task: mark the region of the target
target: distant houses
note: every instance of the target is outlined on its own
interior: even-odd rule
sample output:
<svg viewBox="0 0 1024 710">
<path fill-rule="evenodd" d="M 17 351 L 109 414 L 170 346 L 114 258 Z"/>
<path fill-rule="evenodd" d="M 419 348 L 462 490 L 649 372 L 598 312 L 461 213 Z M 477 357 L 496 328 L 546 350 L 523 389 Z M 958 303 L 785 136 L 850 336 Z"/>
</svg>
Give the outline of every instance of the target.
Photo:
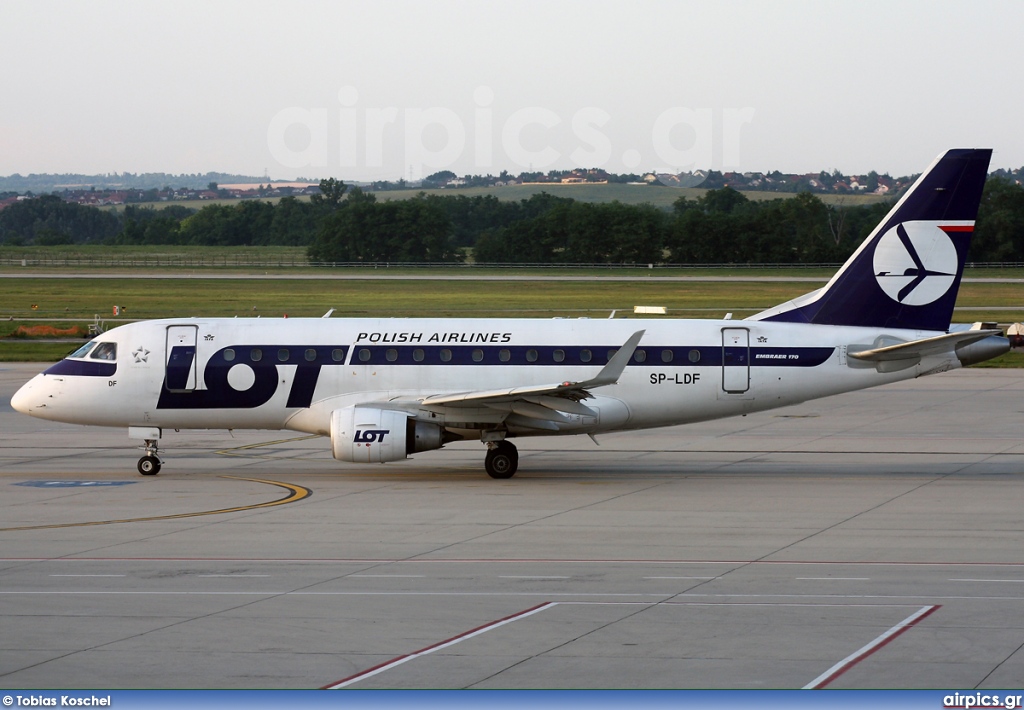
<svg viewBox="0 0 1024 710">
<path fill-rule="evenodd" d="M 142 190 L 136 189 L 122 190 L 66 189 L 58 193 L 65 201 L 90 206 L 115 206 L 136 203 L 230 199 L 271 198 L 319 194 L 319 184 L 302 182 L 280 183 L 271 183 L 242 183 L 217 186 L 217 190 L 211 189 L 171 188 Z"/>
<path fill-rule="evenodd" d="M 742 191 L 765 191 L 769 192 L 892 196 L 909 186 L 915 176 L 894 178 L 887 174 L 843 175 L 838 171 L 787 175 L 781 172 L 695 170 L 673 174 L 650 172 L 642 174 L 614 174 L 599 168 L 556 170 L 545 172 L 525 172 L 514 176 L 503 170 L 500 175 L 458 175 L 445 169 L 416 182 L 381 180 L 369 184 L 351 183 L 373 191 L 423 189 L 491 188 L 515 185 L 568 186 L 619 184 L 717 189 L 728 187 Z M 206 187 L 153 188 L 95 187 L 83 183 L 88 176 L 62 176 L 68 182 L 52 184 L 53 192 L 39 191 L 35 195 L 56 194 L 66 201 L 89 206 L 104 207 L 143 203 L 259 199 L 307 196 L 319 194 L 319 182 L 309 178 L 300 178 L 291 182 L 238 182 L 226 184 L 211 181 Z M 1022 168 L 1014 170 L 994 170 L 993 175 L 1021 184 L 1024 172 Z M 18 195 L 11 192 L 0 192 L 0 209 L 34 194 Z M 153 174 L 156 178 L 172 180 L 175 176 Z"/>
</svg>

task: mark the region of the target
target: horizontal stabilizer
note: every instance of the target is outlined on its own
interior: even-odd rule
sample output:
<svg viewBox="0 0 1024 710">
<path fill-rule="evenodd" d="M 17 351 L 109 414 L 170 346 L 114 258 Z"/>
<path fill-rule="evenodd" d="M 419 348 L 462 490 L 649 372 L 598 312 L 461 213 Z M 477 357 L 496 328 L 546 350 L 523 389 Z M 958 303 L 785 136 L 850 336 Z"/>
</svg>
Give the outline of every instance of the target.
<svg viewBox="0 0 1024 710">
<path fill-rule="evenodd" d="M 986 329 L 955 332 L 917 340 L 884 345 L 877 343 L 873 345 L 852 345 L 848 347 L 847 357 L 866 362 L 882 362 L 918 359 L 924 356 L 953 351 L 959 346 L 966 345 L 994 335 L 1000 335 L 1001 331 L 997 329 Z"/>
</svg>

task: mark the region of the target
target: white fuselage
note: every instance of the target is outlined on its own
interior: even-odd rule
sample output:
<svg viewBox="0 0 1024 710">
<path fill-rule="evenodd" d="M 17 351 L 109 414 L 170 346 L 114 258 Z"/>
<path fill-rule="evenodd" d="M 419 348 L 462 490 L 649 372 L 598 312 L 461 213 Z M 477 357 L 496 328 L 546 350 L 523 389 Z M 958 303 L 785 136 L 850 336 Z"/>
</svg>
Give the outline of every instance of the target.
<svg viewBox="0 0 1024 710">
<path fill-rule="evenodd" d="M 889 373 L 845 357 L 849 346 L 866 347 L 884 335 L 902 342 L 932 336 L 934 332 L 768 322 L 655 319 L 199 319 L 150 320 L 115 328 L 95 340 L 117 345 L 116 360 L 67 359 L 27 383 L 11 401 L 16 409 L 40 418 L 83 424 L 125 427 L 287 429 L 329 435 L 332 410 L 371 403 L 404 410 L 471 438 L 500 423 L 507 414 L 486 406 L 420 408 L 419 400 L 433 395 L 586 380 L 598 374 L 612 353 L 638 330 L 646 331 L 617 384 L 597 388 L 586 402 L 599 416 L 571 414 L 556 425 L 542 430 L 506 421 L 508 436 L 594 433 L 682 424 L 763 410 L 960 367 L 953 351 L 923 358 L 918 364 Z"/>
</svg>

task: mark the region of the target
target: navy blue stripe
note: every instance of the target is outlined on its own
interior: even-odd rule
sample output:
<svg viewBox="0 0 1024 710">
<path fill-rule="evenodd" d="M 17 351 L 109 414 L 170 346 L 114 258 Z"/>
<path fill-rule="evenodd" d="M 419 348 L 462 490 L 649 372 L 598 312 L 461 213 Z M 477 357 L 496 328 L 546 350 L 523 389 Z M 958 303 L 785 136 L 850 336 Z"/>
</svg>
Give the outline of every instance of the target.
<svg viewBox="0 0 1024 710">
<path fill-rule="evenodd" d="M 190 383 L 189 379 L 196 353 L 196 345 L 173 346 L 166 365 L 165 387 L 173 391 L 178 391 L 194 388 L 195 383 Z"/>
<path fill-rule="evenodd" d="M 53 365 L 44 371 L 44 374 L 53 375 L 104 377 L 114 376 L 117 367 L 116 362 L 106 361 L 86 361 L 65 359 Z"/>
<path fill-rule="evenodd" d="M 558 366 L 605 365 L 617 348 L 604 346 L 581 347 L 467 346 L 354 346 L 350 364 L 371 366 L 394 365 L 473 365 Z M 831 347 L 759 348 L 708 346 L 684 347 L 638 348 L 629 364 L 633 366 L 663 367 L 700 366 L 721 367 L 724 361 L 727 366 L 812 367 L 827 361 L 835 350 Z M 585 360 L 587 351 L 591 357 Z"/>
<path fill-rule="evenodd" d="M 238 363 L 252 364 L 258 362 L 265 364 L 320 365 L 344 365 L 349 346 L 331 345 L 237 345 L 223 348 L 212 354 L 209 363 L 231 366 Z"/>
</svg>

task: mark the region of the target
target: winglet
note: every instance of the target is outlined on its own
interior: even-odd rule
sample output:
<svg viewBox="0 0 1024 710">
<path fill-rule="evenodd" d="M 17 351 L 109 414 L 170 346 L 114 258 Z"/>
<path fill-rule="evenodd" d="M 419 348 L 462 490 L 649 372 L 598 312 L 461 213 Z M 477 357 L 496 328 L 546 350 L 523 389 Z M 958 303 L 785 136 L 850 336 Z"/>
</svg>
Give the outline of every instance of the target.
<svg viewBox="0 0 1024 710">
<path fill-rule="evenodd" d="M 595 377 L 587 381 L 573 384 L 575 388 L 586 388 L 602 386 L 616 383 L 630 360 L 646 330 L 639 330 L 632 335 Z"/>
</svg>

